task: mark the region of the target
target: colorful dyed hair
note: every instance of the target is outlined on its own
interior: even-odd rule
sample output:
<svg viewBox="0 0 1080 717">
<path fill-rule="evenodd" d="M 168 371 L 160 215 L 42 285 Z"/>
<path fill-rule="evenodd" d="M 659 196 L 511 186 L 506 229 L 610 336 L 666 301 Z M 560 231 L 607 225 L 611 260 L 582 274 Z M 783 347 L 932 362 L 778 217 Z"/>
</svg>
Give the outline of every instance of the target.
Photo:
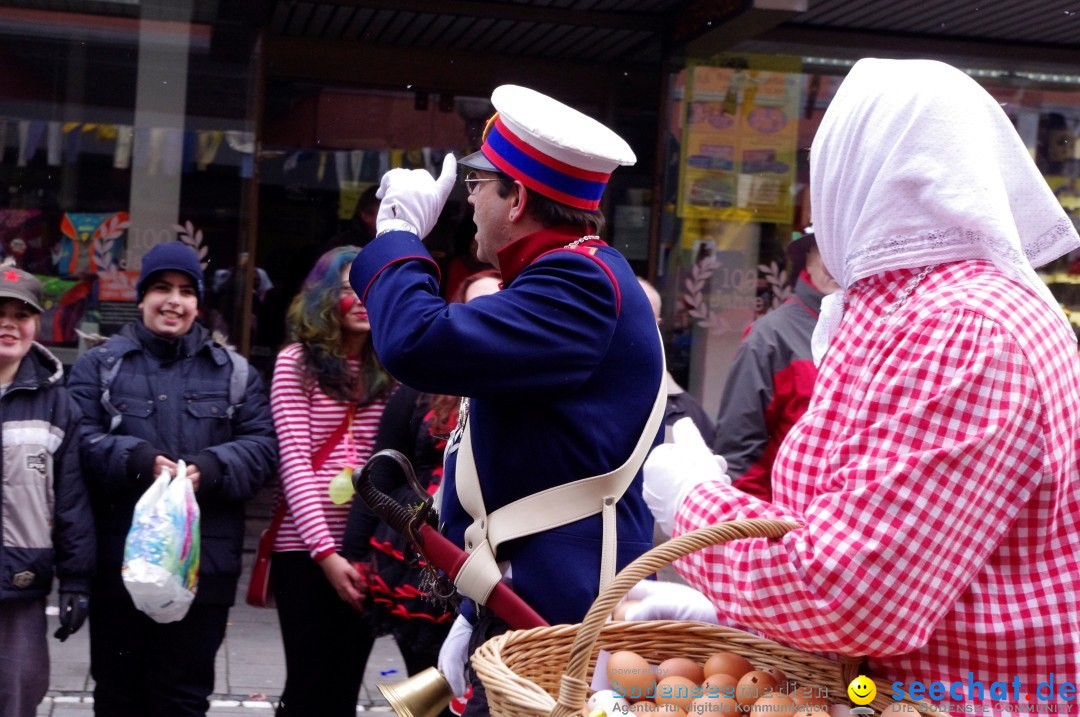
<svg viewBox="0 0 1080 717">
<path fill-rule="evenodd" d="M 345 246 L 332 249 L 321 256 L 306 278 L 300 291 L 291 303 L 287 313 L 287 328 L 289 340 L 301 343 L 304 347 L 306 379 L 317 383 L 322 391 L 337 400 L 352 401 L 365 405 L 389 395 L 395 383 L 378 360 L 371 340 L 366 341 L 361 353 L 360 375 L 353 375 L 349 371 L 344 347 L 339 309 L 341 298 L 341 271 L 359 254 L 359 247 Z"/>
</svg>

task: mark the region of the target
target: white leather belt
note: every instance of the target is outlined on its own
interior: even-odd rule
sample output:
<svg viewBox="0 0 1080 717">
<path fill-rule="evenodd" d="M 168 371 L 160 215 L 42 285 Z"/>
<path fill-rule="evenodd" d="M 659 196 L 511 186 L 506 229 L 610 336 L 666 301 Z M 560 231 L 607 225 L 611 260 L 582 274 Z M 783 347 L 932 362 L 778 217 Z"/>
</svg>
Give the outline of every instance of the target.
<svg viewBox="0 0 1080 717">
<path fill-rule="evenodd" d="M 467 418 L 457 456 L 455 471 L 457 497 L 462 506 L 474 521 L 465 531 L 465 549 L 470 555 L 456 577 L 455 584 L 460 592 L 481 604 L 485 603 L 503 574 L 495 559 L 499 544 L 562 526 L 601 513 L 603 530 L 601 565 L 599 584 L 602 590 L 615 576 L 617 554 L 616 505 L 637 474 L 655 440 L 664 416 L 667 396 L 666 371 L 661 346 L 662 368 L 659 376 L 657 394 L 648 419 L 629 458 L 619 467 L 608 473 L 562 484 L 514 501 L 488 514 L 486 510 L 474 460 L 471 439 L 471 423 Z"/>
</svg>

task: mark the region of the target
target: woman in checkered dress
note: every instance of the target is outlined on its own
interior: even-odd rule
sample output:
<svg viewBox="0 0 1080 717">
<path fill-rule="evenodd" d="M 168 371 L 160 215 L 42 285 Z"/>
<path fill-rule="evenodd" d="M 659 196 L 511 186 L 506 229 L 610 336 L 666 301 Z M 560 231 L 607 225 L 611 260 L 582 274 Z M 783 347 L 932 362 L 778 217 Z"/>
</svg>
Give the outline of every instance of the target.
<svg viewBox="0 0 1080 717">
<path fill-rule="evenodd" d="M 811 198 L 818 244 L 826 266 L 844 290 L 826 297 L 813 344 L 820 371 L 811 404 L 782 445 L 774 468 L 774 501 L 767 504 L 714 480 L 692 481 L 671 500 L 650 503 L 659 521 L 673 520 L 677 535 L 719 521 L 761 517 L 794 520 L 802 525 L 779 540 L 741 540 L 695 553 L 676 567 L 712 600 L 720 615 L 802 649 L 866 657 L 871 674 L 902 683 L 888 692 L 901 697 L 912 682 L 941 682 L 946 694 L 935 703 L 1036 701 L 1039 682 L 1075 683 L 1080 670 L 1080 621 L 1074 600 L 1080 592 L 1080 374 L 1076 341 L 1067 319 L 1033 269 L 1080 247 L 1080 238 L 1045 183 L 1000 104 L 965 74 L 940 62 L 863 60 L 854 66 L 823 119 L 811 150 Z M 666 449 L 646 466 L 646 496 L 665 465 L 679 459 L 678 449 Z M 994 682 L 1009 684 L 1007 698 L 989 691 Z"/>
</svg>

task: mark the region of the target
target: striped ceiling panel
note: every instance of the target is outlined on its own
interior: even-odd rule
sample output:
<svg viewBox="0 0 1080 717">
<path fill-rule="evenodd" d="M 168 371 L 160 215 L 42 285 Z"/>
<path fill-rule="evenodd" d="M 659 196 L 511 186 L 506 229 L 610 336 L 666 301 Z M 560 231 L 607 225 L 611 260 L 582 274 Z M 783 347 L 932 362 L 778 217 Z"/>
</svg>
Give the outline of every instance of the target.
<svg viewBox="0 0 1080 717">
<path fill-rule="evenodd" d="M 792 24 L 867 32 L 887 32 L 1027 44 L 1080 45 L 1080 3 L 1076 0 L 941 0 L 934 2 L 903 0 L 891 2 L 887 0 L 812 0 L 809 10 L 796 17 Z"/>
<path fill-rule="evenodd" d="M 605 62 L 654 62 L 661 59 L 660 49 L 667 20 L 687 0 L 325 0 L 316 3 L 299 0 L 271 0 L 269 31 L 279 36 L 362 42 L 400 47 L 420 47 L 517 56 Z"/>
</svg>

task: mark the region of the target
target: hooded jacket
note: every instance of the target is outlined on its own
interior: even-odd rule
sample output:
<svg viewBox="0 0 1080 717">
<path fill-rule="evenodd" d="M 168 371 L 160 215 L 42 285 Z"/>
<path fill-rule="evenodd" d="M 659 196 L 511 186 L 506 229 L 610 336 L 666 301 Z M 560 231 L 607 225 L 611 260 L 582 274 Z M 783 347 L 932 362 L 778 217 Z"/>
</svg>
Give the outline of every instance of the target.
<svg viewBox="0 0 1080 717">
<path fill-rule="evenodd" d="M 805 270 L 796 283 L 794 294 L 787 302 L 752 323 L 738 350 L 723 390 L 713 443 L 713 451 L 727 459 L 729 473 L 736 487 L 763 500 L 771 500 L 771 472 L 779 447 L 792 427 L 808 407 L 817 374 L 811 355 L 811 340 L 824 295 L 809 280 Z"/>
<path fill-rule="evenodd" d="M 198 324 L 176 341 L 158 337 L 140 323 L 132 323 L 104 344 L 85 353 L 73 366 L 69 386 L 83 413 L 82 457 L 99 532 L 99 563 L 106 578 L 101 585 L 121 590 L 120 571 L 125 541 L 137 500 L 153 481 L 154 458 L 159 454 L 197 464 L 202 475 L 196 495 L 201 511 L 201 559 L 196 603 L 232 605 L 240 572 L 244 527 L 244 505 L 277 469 L 277 445 L 266 396 L 258 373 L 250 370 L 243 399 L 230 420 L 228 392 L 233 366 L 225 348 L 215 343 L 206 329 Z M 111 402 L 123 416 L 118 427 L 109 432 L 110 416 L 101 403 L 101 368 L 123 358 L 122 366 L 111 383 Z"/>
<path fill-rule="evenodd" d="M 21 362 L 15 378 L 0 398 L 0 441 L 3 455 L 0 488 L 0 528 L 4 537 L 0 544 L 0 602 L 36 599 L 49 593 L 55 573 L 59 577 L 60 591 L 88 593 L 95 564 L 95 530 L 87 490 L 79 464 L 79 410 L 63 385 L 63 368 L 58 359 L 36 342 Z"/>
</svg>

